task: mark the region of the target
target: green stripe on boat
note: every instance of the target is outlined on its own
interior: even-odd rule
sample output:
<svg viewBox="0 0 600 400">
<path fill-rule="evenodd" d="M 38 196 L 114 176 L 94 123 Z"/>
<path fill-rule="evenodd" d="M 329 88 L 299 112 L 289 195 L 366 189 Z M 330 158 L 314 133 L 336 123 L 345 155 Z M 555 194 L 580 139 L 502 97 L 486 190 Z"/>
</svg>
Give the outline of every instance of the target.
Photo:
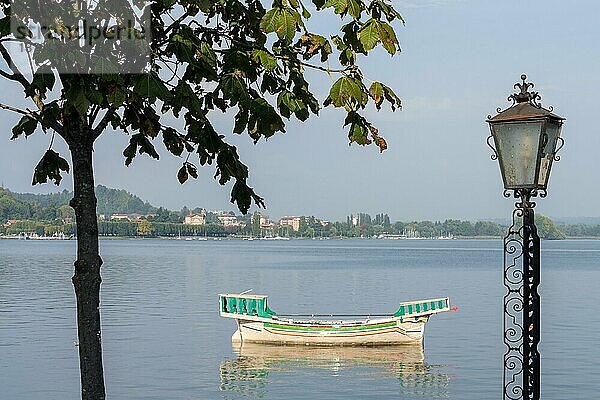
<svg viewBox="0 0 600 400">
<path fill-rule="evenodd" d="M 280 324 L 265 322 L 264 325 L 266 328 L 281 329 L 299 331 L 360 331 L 393 327 L 397 325 L 396 322 L 391 322 L 378 324 L 366 325 L 331 327 L 299 326 L 301 325 L 290 325 Z"/>
</svg>

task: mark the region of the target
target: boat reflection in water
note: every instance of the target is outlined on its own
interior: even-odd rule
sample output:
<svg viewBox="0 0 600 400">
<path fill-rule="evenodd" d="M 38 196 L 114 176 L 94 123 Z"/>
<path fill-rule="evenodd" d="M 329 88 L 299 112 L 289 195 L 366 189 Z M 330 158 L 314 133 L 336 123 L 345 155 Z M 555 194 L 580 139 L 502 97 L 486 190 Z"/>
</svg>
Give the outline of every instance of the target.
<svg viewBox="0 0 600 400">
<path fill-rule="evenodd" d="M 336 381 L 342 379 L 350 385 L 358 385 L 357 390 L 373 391 L 372 384 L 377 383 L 375 390 L 385 390 L 413 398 L 448 398 L 448 389 L 449 377 L 442 366 L 429 365 L 424 361 L 423 345 L 384 346 L 380 347 L 335 347 L 283 346 L 246 343 L 233 347 L 237 358 L 222 361 L 220 367 L 220 391 L 252 398 L 268 398 L 267 393 L 277 389 L 268 386 L 284 384 L 286 380 L 294 385 L 299 398 L 306 398 L 307 392 L 303 389 L 297 392 L 299 386 L 305 383 L 313 385 L 317 379 L 323 387 L 328 387 L 328 376 L 336 376 Z M 387 382 L 384 389 L 379 381 Z"/>
</svg>

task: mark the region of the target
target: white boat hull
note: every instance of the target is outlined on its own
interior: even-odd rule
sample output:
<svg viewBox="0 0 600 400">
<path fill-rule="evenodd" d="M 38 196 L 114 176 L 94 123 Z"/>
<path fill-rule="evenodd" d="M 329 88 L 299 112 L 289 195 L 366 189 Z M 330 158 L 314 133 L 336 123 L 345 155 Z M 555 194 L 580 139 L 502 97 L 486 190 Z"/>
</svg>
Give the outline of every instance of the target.
<svg viewBox="0 0 600 400">
<path fill-rule="evenodd" d="M 287 321 L 279 321 L 272 323 L 239 320 L 238 328 L 232 337 L 232 343 L 251 343 L 301 345 L 363 346 L 413 344 L 422 343 L 425 325 L 429 316 L 421 316 L 409 322 L 389 319 L 371 321 L 360 324 L 345 324 L 342 320 L 339 325 L 334 323 L 329 324 L 322 322 L 311 324 L 306 322 L 300 323 L 291 323 Z"/>
</svg>

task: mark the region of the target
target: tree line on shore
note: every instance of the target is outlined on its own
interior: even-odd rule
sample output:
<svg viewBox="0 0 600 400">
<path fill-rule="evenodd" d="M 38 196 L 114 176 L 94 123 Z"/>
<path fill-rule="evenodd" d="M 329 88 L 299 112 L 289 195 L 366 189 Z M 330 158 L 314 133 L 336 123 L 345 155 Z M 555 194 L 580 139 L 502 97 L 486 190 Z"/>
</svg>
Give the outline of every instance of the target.
<svg viewBox="0 0 600 400">
<path fill-rule="evenodd" d="M 247 226 L 223 226 L 213 213 L 208 212 L 205 225 L 183 225 L 184 216 L 199 209 L 192 210 L 185 208 L 178 212 L 155 207 L 128 192 L 99 186 L 98 195 L 99 208 L 108 216 L 117 213 L 137 213 L 151 215 L 136 222 L 104 220 L 99 221 L 99 235 L 107 237 L 176 237 L 199 236 L 219 237 L 238 235 L 258 237 L 267 236 L 296 237 L 371 237 L 383 235 L 400 235 L 429 238 L 446 237 L 501 237 L 507 229 L 505 225 L 489 221 L 472 222 L 463 220 L 392 222 L 387 214 L 381 213 L 374 216 L 364 213 L 348 216 L 346 221 L 324 223 L 314 216 L 301 216 L 297 231 L 290 226 L 275 225 L 267 229 L 261 227 L 259 214 L 238 217 Z M 66 191 L 48 195 L 18 194 L 0 187 L 0 235 L 17 235 L 24 232 L 45 236 L 61 235 L 76 236 L 76 226 L 73 220 L 73 209 L 67 204 L 73 193 Z M 567 237 L 600 237 L 600 225 L 572 224 L 556 224 L 550 218 L 537 214 L 536 221 L 540 237 L 547 239 L 563 239 Z"/>
</svg>

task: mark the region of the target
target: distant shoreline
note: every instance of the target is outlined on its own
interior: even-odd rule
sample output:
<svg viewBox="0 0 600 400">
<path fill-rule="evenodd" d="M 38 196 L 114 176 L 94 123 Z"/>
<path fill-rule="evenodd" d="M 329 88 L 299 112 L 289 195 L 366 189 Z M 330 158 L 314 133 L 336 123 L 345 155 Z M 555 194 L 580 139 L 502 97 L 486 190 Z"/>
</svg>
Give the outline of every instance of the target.
<svg viewBox="0 0 600 400">
<path fill-rule="evenodd" d="M 225 240 L 246 241 L 307 241 L 346 240 L 373 240 L 396 241 L 439 241 L 441 242 L 459 240 L 502 240 L 504 237 L 492 236 L 471 236 L 448 238 L 383 238 L 349 237 L 336 237 L 310 238 L 296 237 L 281 239 L 277 239 L 272 237 L 258 238 L 253 238 L 238 236 L 208 237 L 200 236 L 194 237 L 190 236 L 183 238 L 168 236 L 142 237 L 120 236 L 100 236 L 99 240 L 103 241 L 120 240 L 161 240 L 184 241 L 221 241 Z M 0 240 L 27 241 L 76 241 L 76 237 L 72 238 L 44 237 L 26 238 L 9 235 L 0 235 Z M 600 237 L 567 237 L 563 239 L 541 239 L 545 241 L 585 240 L 600 240 Z"/>
</svg>

